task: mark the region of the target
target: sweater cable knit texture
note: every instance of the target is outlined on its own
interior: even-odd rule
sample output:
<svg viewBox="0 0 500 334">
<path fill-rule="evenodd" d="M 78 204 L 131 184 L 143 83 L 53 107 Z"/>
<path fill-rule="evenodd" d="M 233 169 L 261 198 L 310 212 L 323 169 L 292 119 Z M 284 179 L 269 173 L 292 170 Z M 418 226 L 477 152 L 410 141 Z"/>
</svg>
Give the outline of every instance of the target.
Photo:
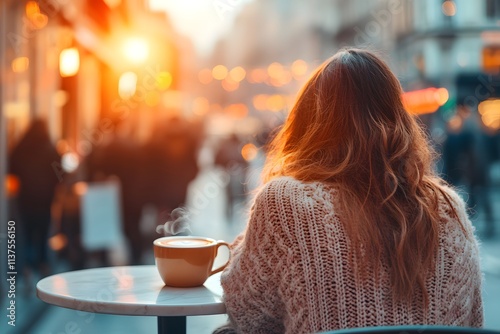
<svg viewBox="0 0 500 334">
<path fill-rule="evenodd" d="M 371 268 L 361 271 L 340 217 L 335 212 L 337 192 L 333 187 L 320 183 L 304 183 L 289 177 L 280 177 L 266 184 L 256 197 L 247 228 L 233 243 L 231 264 L 224 270 L 221 278 L 227 312 L 236 333 L 311 333 L 344 328 L 407 324 L 432 324 L 479 327 L 483 326 L 483 314 L 478 245 L 462 199 L 452 190 L 448 190 L 460 219 L 465 226 L 465 231 L 456 220 L 450 217 L 450 207 L 441 200 L 440 213 L 439 244 L 435 260 L 435 268 L 426 276 L 426 285 L 430 302 L 427 311 L 422 306 L 422 292 L 418 292 L 409 304 L 394 300 L 391 288 L 391 281 L 387 265 L 382 262 L 377 276 Z M 368 272 L 368 277 L 361 278 L 362 272 Z"/>
</svg>

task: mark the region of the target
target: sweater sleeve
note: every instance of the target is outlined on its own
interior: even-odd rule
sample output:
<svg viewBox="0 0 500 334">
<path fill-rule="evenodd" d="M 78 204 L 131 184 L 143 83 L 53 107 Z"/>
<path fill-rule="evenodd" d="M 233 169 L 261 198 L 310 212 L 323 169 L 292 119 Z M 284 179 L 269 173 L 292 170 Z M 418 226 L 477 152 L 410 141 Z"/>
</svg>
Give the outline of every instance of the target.
<svg viewBox="0 0 500 334">
<path fill-rule="evenodd" d="M 273 220 L 273 215 L 269 214 L 269 192 L 264 188 L 257 196 L 252 209 L 250 218 L 244 234 L 238 237 L 232 247 L 232 259 L 229 265 L 222 274 L 221 281 L 224 292 L 224 300 L 229 317 L 233 326 L 237 333 L 280 333 L 284 332 L 282 317 L 283 308 L 278 292 L 278 283 L 274 275 L 276 262 L 278 261 L 274 246 L 279 233 L 277 229 L 278 222 Z"/>
<path fill-rule="evenodd" d="M 468 217 L 464 200 L 454 191 L 446 189 L 452 200 L 452 204 L 461 223 L 465 231 L 464 238 L 457 238 L 456 235 L 448 235 L 453 238 L 448 243 L 453 244 L 454 248 L 460 256 L 458 260 L 454 258 L 455 270 L 450 274 L 449 281 L 457 280 L 456 284 L 451 285 L 457 290 L 449 294 L 452 296 L 460 295 L 460 291 L 464 291 L 464 286 L 469 286 L 469 291 L 467 297 L 465 297 L 466 302 L 462 305 L 468 312 L 461 310 L 457 312 L 462 317 L 467 317 L 462 321 L 472 327 L 483 327 L 484 323 L 482 294 L 483 278 L 480 266 L 480 258 L 479 243 L 475 234 L 475 229 Z"/>
<path fill-rule="evenodd" d="M 480 251 L 479 242 L 475 234 L 475 229 L 470 220 L 466 212 L 466 205 L 462 199 L 459 198 L 455 200 L 458 202 L 457 209 L 460 213 L 459 216 L 464 224 L 470 240 L 471 247 L 469 247 L 469 253 L 465 255 L 471 263 L 471 275 L 473 280 L 471 302 L 472 303 L 471 312 L 470 326 L 480 328 L 484 327 L 484 315 L 482 293 L 484 277 L 481 270 L 480 263 Z"/>
</svg>

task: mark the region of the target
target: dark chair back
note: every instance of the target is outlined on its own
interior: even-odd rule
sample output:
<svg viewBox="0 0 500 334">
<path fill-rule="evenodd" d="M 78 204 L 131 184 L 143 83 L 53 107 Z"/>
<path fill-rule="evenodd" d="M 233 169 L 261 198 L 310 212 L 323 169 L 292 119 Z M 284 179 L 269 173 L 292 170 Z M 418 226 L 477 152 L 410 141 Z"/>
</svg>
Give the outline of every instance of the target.
<svg viewBox="0 0 500 334">
<path fill-rule="evenodd" d="M 324 332 L 321 334 L 453 334 L 500 334 L 500 331 L 477 328 L 456 327 L 444 326 L 418 325 L 406 325 L 404 326 L 391 326 L 371 327 L 347 329 Z"/>
</svg>

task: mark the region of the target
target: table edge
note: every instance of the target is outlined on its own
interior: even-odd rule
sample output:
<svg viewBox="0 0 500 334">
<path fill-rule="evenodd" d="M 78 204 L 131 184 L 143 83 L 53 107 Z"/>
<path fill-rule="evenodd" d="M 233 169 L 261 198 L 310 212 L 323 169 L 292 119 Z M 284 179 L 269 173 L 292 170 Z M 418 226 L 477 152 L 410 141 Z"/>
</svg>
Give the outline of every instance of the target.
<svg viewBox="0 0 500 334">
<path fill-rule="evenodd" d="M 111 302 L 97 302 L 77 300 L 76 298 L 61 296 L 55 297 L 40 290 L 37 288 L 37 297 L 45 303 L 56 306 L 74 310 L 77 312 L 87 312 L 103 314 L 123 315 L 134 316 L 190 316 L 207 315 L 226 314 L 226 309 L 223 303 L 215 305 L 197 305 L 197 310 L 193 311 L 191 306 L 179 306 L 157 305 L 146 305 L 140 304 L 136 305 L 136 311 L 129 309 L 124 310 L 123 303 Z M 104 309 L 99 306 L 103 304 L 107 305 Z M 140 312 L 141 308 L 145 312 Z M 131 308 L 134 306 L 126 306 Z"/>
<path fill-rule="evenodd" d="M 74 310 L 77 312 L 87 312 L 103 314 L 138 316 L 188 316 L 207 315 L 226 314 L 226 305 L 222 302 L 215 304 L 181 305 L 166 305 L 144 304 L 124 304 L 123 302 L 107 301 L 99 301 L 81 300 L 73 297 L 62 295 L 56 295 L 47 292 L 40 287 L 42 281 L 49 279 L 53 276 L 64 274 L 60 273 L 46 277 L 38 281 L 36 285 L 36 296 L 45 303 L 56 306 Z"/>
</svg>

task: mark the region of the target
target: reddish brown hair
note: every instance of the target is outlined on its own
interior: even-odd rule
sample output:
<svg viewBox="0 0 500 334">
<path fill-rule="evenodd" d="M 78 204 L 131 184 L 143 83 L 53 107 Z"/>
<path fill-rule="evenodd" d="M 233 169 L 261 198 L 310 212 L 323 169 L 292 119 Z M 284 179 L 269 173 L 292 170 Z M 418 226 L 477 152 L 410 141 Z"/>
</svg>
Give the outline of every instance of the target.
<svg viewBox="0 0 500 334">
<path fill-rule="evenodd" d="M 339 52 L 319 67 L 303 88 L 284 125 L 271 144 L 263 176 L 266 181 L 278 176 L 291 176 L 302 181 L 319 181 L 335 185 L 339 192 L 338 200 L 340 213 L 347 231 L 355 246 L 359 261 L 367 261 L 378 269 L 378 263 L 387 263 L 393 282 L 393 290 L 396 297 L 409 301 L 419 289 L 424 302 L 427 306 L 427 292 L 425 288 L 425 277 L 432 265 L 438 244 L 439 206 L 440 197 L 445 199 L 456 217 L 450 198 L 443 188 L 443 182 L 432 169 L 434 155 L 423 131 L 414 118 L 404 109 L 401 97 L 402 90 L 399 82 L 387 65 L 371 52 L 357 49 L 348 49 Z M 364 257 L 361 248 L 369 255 Z M 364 263 L 358 263 L 361 269 Z"/>
</svg>

